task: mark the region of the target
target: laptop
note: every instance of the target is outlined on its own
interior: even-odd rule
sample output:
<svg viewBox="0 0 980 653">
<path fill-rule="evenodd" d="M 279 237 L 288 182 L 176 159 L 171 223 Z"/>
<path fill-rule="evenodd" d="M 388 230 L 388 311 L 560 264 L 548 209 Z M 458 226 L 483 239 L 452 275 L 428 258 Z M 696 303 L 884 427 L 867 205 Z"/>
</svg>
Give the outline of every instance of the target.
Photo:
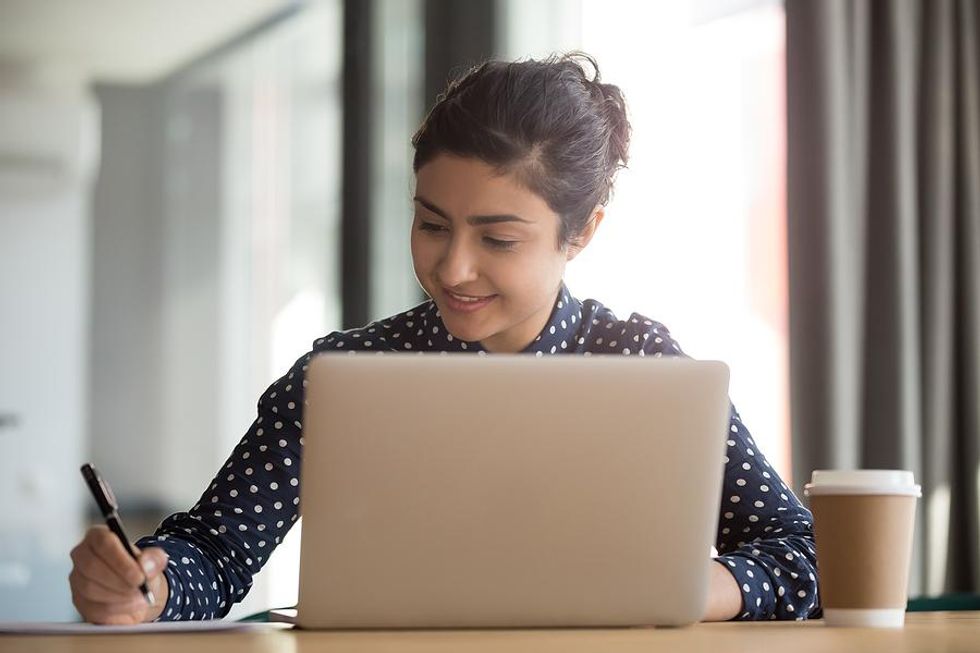
<svg viewBox="0 0 980 653">
<path fill-rule="evenodd" d="M 357 355 L 327 353 L 310 361 L 303 427 L 304 444 L 301 491 L 302 524 L 297 624 L 303 628 L 435 628 L 673 626 L 697 622 L 704 614 L 709 577 L 710 552 L 717 526 L 729 414 L 727 366 L 720 362 L 614 356 L 430 355 L 407 354 Z"/>
</svg>

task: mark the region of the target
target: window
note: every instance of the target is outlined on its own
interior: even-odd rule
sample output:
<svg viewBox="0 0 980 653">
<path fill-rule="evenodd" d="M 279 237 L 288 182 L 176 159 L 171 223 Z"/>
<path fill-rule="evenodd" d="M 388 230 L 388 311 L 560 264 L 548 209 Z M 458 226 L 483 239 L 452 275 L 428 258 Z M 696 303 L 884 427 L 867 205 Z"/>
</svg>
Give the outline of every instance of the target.
<svg viewBox="0 0 980 653">
<path fill-rule="evenodd" d="M 581 49 L 597 57 L 604 81 L 620 85 L 626 96 L 633 127 L 630 168 L 621 172 L 604 221 L 591 246 L 567 268 L 566 281 L 578 298 L 594 297 L 612 308 L 621 319 L 634 310 L 666 324 L 689 356 L 724 360 L 732 368 L 731 396 L 761 449 L 790 484 L 785 185 L 784 22 L 782 5 L 771 2 L 743 2 L 739 12 L 723 13 L 729 2 L 629 2 L 625 0 L 549 0 L 550 10 L 564 15 L 546 30 L 530 31 L 532 3 L 505 2 L 503 55 L 510 58 Z"/>
</svg>

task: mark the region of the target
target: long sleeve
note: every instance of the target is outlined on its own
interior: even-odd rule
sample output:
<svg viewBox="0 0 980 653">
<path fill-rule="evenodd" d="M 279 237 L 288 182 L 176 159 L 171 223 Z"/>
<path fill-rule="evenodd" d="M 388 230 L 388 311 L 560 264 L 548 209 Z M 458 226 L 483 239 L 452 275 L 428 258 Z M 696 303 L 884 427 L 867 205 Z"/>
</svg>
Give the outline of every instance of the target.
<svg viewBox="0 0 980 653">
<path fill-rule="evenodd" d="M 301 422 L 305 369 L 311 353 L 298 360 L 290 370 L 267 389 L 258 401 L 257 417 L 197 503 L 187 512 L 179 512 L 165 519 L 155 533 L 138 541 L 138 547 L 160 546 L 170 557 L 165 573 L 171 592 L 159 620 L 209 619 L 222 617 L 250 590 L 253 575 L 259 571 L 299 516 L 299 476 L 302 447 Z"/>
<path fill-rule="evenodd" d="M 719 554 L 717 561 L 724 564 L 737 581 L 742 593 L 743 605 L 737 619 L 748 620 L 771 619 L 802 619 L 819 616 L 816 559 L 811 514 L 785 484 L 757 447 L 737 412 L 732 407 L 723 491 L 720 504 L 719 527 L 716 544 Z"/>
</svg>

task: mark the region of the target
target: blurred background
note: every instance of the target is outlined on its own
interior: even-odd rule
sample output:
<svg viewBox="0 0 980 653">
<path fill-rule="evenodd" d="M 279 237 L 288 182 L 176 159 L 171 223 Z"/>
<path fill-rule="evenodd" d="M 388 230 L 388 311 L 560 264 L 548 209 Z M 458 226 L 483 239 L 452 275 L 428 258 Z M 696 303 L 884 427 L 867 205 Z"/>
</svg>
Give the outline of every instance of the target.
<svg viewBox="0 0 980 653">
<path fill-rule="evenodd" d="M 566 281 L 577 298 L 598 298 L 622 317 L 634 310 L 666 323 L 690 356 L 725 360 L 732 368 L 731 395 L 759 446 L 786 481 L 799 491 L 809 469 L 840 458 L 794 459 L 794 443 L 814 437 L 791 422 L 791 347 L 787 130 L 787 6 L 775 0 L 194 0 L 0 0 L 0 497 L 0 619 L 77 619 L 68 590 L 69 551 L 97 516 L 77 469 L 91 460 L 112 484 L 132 538 L 150 532 L 166 514 L 191 507 L 252 421 L 258 395 L 322 334 L 401 312 L 424 298 L 412 272 L 408 240 L 412 213 L 411 135 L 448 80 L 487 57 L 518 58 L 582 49 L 596 57 L 604 79 L 623 88 L 634 125 L 630 167 L 622 173 L 597 239 L 568 269 Z M 298 531 L 295 527 L 229 617 L 295 603 L 298 571 Z M 933 571 L 932 592 L 951 588 L 944 560 Z M 892 463 L 923 473 L 922 457 Z M 874 454 L 842 459 L 853 466 L 873 464 Z M 810 305 L 815 295 L 798 284 L 797 303 Z M 976 564 L 960 576 L 976 590 Z M 914 579 L 916 593 L 929 590 L 924 573 Z M 793 388 L 805 387 L 806 377 L 794 374 Z M 933 547 L 948 549 L 946 534 Z"/>
</svg>

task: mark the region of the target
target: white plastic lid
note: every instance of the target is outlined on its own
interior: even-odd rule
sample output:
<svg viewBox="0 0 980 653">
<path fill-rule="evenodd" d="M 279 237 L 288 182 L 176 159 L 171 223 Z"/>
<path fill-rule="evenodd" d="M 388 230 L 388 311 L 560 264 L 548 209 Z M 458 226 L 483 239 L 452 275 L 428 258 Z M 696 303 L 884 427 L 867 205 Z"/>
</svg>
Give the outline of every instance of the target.
<svg viewBox="0 0 980 653">
<path fill-rule="evenodd" d="M 810 482 L 803 487 L 805 496 L 839 494 L 880 494 L 921 496 L 921 486 L 915 484 L 913 472 L 904 470 L 814 470 Z"/>
</svg>

